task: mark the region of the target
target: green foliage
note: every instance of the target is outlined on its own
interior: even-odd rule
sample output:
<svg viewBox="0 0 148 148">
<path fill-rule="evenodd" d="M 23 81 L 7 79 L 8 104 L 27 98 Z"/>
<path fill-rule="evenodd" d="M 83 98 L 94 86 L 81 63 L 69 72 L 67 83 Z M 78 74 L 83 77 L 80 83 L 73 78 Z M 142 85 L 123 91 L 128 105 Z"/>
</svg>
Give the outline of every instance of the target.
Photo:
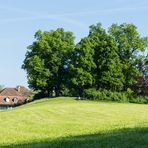
<svg viewBox="0 0 148 148">
<path fill-rule="evenodd" d="M 128 88 L 132 88 L 133 84 L 135 84 L 137 80 L 136 80 L 138 75 L 139 76 L 141 71 L 139 71 L 139 66 L 138 68 L 139 60 L 142 58 L 138 56 L 140 52 L 143 52 L 146 48 L 148 45 L 148 38 L 146 37 L 140 37 L 140 35 L 137 30 L 137 27 L 133 24 L 128 24 L 124 23 L 120 25 L 114 24 L 110 27 L 109 31 L 110 35 L 114 38 L 118 47 L 118 55 L 120 56 L 120 60 L 123 66 L 123 73 L 125 78 L 124 85 L 124 90 L 126 90 Z"/>
<path fill-rule="evenodd" d="M 115 92 L 110 91 L 106 90 L 99 90 L 93 89 L 89 89 L 85 91 L 86 98 L 92 100 L 92 99 L 94 100 L 98 100 L 113 101 L 124 102 L 128 102 L 127 93 Z"/>
<path fill-rule="evenodd" d="M 58 96 L 66 95 L 75 96 L 85 96 L 84 90 L 92 88 L 104 90 L 99 95 L 100 99 L 101 94 L 105 100 L 123 100 L 128 101 L 130 97 L 130 93 L 133 94 L 134 87 L 137 82 L 137 78 L 143 75 L 143 71 L 142 66 L 143 56 L 140 55 L 140 53 L 145 51 L 146 47 L 148 47 L 148 37 L 141 37 L 137 30 L 136 26 L 132 24 L 128 24 L 124 23 L 120 25 L 114 24 L 109 28 L 108 32 L 104 29 L 100 23 L 90 26 L 90 28 L 88 36 L 83 38 L 74 46 L 74 37 L 72 32 L 66 32 L 61 27 L 54 31 L 44 32 L 38 31 L 35 35 L 35 39 L 36 39 L 32 45 L 28 46 L 28 48 L 24 62 L 22 67 L 27 71 L 28 79 L 29 86 L 33 89 L 39 92 L 39 96 L 41 94 L 47 96 L 56 96 L 52 94 L 56 94 Z M 108 98 L 108 93 L 111 98 Z"/>
<path fill-rule="evenodd" d="M 96 66 L 94 62 L 93 55 L 94 57 L 94 52 L 93 45 L 89 38 L 83 38 L 76 46 L 72 53 L 72 55 L 70 65 L 70 70 L 71 80 L 72 87 L 74 87 L 77 91 L 78 89 L 78 93 L 81 94 L 85 88 L 88 88 L 92 86 L 94 82 L 94 78 L 92 74 L 93 71 Z"/>
<path fill-rule="evenodd" d="M 144 104 L 148 104 L 148 96 L 136 96 L 130 99 L 130 103 L 135 103 Z"/>
<path fill-rule="evenodd" d="M 118 49 L 116 43 L 112 37 L 106 33 L 105 29 L 102 28 L 101 24 L 96 24 L 98 25 L 94 25 L 90 26 L 90 31 L 89 36 L 91 39 L 92 44 L 93 42 L 94 48 L 94 61 L 96 65 L 96 69 L 94 71 L 94 76 L 96 80 L 96 82 L 97 88 L 101 88 L 114 91 L 118 91 L 122 90 L 123 86 L 123 80 L 124 78 L 122 72 L 122 65 L 120 61 L 118 53 Z"/>
<path fill-rule="evenodd" d="M 129 89 L 125 92 L 114 92 L 107 90 L 97 90 L 94 88 L 89 89 L 85 90 L 85 98 L 91 100 L 101 100 L 110 101 L 125 102 L 136 103 L 140 103 L 140 104 L 142 103 L 147 104 L 148 102 L 148 97 L 138 96 L 134 95 L 134 93 L 131 89 L 127 88 Z"/>
<path fill-rule="evenodd" d="M 30 87 L 36 90 L 40 91 L 44 93 L 47 93 L 47 96 L 52 95 L 52 91 L 55 90 L 57 96 L 58 95 L 60 94 L 61 85 L 65 84 L 66 80 L 65 78 L 67 73 L 68 57 L 69 53 L 74 47 L 74 37 L 72 32 L 65 32 L 63 28 L 56 29 L 58 30 L 47 32 L 43 32 L 39 31 L 35 34 L 35 38 L 36 40 L 32 45 L 28 46 L 28 50 L 26 54 L 26 59 L 25 57 L 24 63 L 22 67 L 27 71 L 28 77 L 28 82 Z"/>
</svg>

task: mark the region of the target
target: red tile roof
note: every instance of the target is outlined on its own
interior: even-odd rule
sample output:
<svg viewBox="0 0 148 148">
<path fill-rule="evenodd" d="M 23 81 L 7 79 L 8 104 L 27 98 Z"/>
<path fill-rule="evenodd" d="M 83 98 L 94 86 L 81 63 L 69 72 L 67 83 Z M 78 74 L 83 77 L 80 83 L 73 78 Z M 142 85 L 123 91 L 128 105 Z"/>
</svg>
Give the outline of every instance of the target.
<svg viewBox="0 0 148 148">
<path fill-rule="evenodd" d="M 16 88 L 4 88 L 4 89 L 0 91 L 0 96 L 24 96 L 22 94 L 18 92 Z"/>
<path fill-rule="evenodd" d="M 26 96 L 22 93 L 17 90 L 19 89 L 13 88 L 4 88 L 4 89 L 0 91 L 0 105 L 10 105 L 11 106 L 17 104 L 24 103 L 28 97 Z M 8 98 L 10 100 L 8 102 L 4 99 Z M 14 98 L 18 99 L 17 100 L 17 102 L 14 101 Z"/>
<path fill-rule="evenodd" d="M 31 91 L 25 87 L 23 86 L 18 86 L 17 88 L 22 95 L 27 97 L 32 96 L 33 92 L 32 94 L 32 91 Z"/>
</svg>

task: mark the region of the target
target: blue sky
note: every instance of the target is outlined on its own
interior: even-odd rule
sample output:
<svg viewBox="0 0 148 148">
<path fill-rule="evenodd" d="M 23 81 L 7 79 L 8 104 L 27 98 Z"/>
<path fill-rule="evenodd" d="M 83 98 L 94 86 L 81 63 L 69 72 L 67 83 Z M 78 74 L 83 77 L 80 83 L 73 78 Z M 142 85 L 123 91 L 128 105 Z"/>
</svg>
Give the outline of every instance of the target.
<svg viewBox="0 0 148 148">
<path fill-rule="evenodd" d="M 113 23 L 117 23 L 119 24 L 124 22 L 129 23 L 134 23 L 138 28 L 139 33 L 143 36 L 148 36 L 148 23 L 147 19 L 148 9 L 148 0 L 85 0 L 35 0 L 0 0 L 0 70 L 0 85 L 4 85 L 8 87 L 14 87 L 17 85 L 21 85 L 28 86 L 27 82 L 26 73 L 25 71 L 21 69 L 21 66 L 25 57 L 26 47 L 32 43 L 34 39 L 34 35 L 36 31 L 40 29 L 44 31 L 55 29 L 59 27 L 63 27 L 66 31 L 70 31 L 74 32 L 77 42 L 83 37 L 87 35 L 89 30 L 89 26 L 96 23 L 101 22 L 103 26 L 107 29 Z"/>
</svg>

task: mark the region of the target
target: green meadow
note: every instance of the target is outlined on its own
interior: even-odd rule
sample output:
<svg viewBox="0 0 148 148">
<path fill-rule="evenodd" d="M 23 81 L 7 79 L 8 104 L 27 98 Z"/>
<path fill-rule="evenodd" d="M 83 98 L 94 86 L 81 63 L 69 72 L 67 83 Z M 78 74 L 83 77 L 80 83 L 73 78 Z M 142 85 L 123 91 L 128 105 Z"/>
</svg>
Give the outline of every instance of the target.
<svg viewBox="0 0 148 148">
<path fill-rule="evenodd" d="M 59 147 L 66 148 L 100 148 L 112 148 L 110 147 L 119 148 L 148 148 L 148 105 L 140 104 L 119 103 L 107 102 L 102 102 L 82 100 L 75 100 L 75 98 L 65 97 L 58 97 L 60 98 L 44 99 L 40 100 L 12 109 L 0 112 L 0 147 L 21 148 L 28 148 L 32 147 L 43 148 L 61 148 Z"/>
</svg>

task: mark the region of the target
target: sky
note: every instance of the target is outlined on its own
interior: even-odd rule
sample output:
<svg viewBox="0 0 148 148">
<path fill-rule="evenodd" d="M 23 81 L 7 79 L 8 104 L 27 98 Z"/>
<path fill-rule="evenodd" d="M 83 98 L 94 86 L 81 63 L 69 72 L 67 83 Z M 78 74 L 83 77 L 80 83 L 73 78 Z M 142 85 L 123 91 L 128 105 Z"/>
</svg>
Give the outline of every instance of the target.
<svg viewBox="0 0 148 148">
<path fill-rule="evenodd" d="M 0 0 L 0 70 L 0 85 L 4 85 L 6 87 L 14 87 L 20 85 L 28 86 L 27 81 L 27 75 L 25 71 L 21 67 L 27 50 L 27 46 L 31 44 L 34 40 L 34 35 L 36 31 L 40 30 L 44 31 L 48 31 L 53 30 L 59 28 L 63 28 L 67 31 L 72 31 L 76 37 L 75 42 L 77 42 L 82 38 L 88 35 L 89 26 L 96 23 L 101 22 L 103 27 L 107 29 L 114 23 L 120 24 L 125 22 L 134 24 L 138 27 L 138 31 L 142 37 L 144 36 L 148 36 L 148 23 L 147 19 L 148 9 L 148 0 L 72 0 L 9 0 Z"/>
</svg>

